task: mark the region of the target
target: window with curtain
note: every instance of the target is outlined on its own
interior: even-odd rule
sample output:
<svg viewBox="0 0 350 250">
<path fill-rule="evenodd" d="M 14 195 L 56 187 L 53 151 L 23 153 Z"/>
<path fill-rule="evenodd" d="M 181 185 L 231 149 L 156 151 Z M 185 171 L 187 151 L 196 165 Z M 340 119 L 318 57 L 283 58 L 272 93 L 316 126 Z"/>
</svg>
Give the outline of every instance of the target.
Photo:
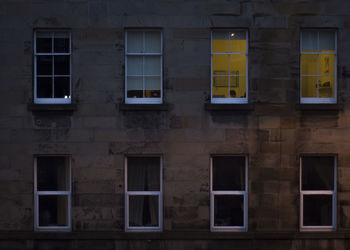
<svg viewBox="0 0 350 250">
<path fill-rule="evenodd" d="M 215 156 L 211 158 L 211 198 L 210 196 L 211 204 L 211 231 L 247 231 L 247 216 L 248 210 L 247 206 L 248 202 L 247 183 L 247 160 L 245 156 Z"/>
<path fill-rule="evenodd" d="M 38 230 L 54 231 L 65 230 L 70 230 L 71 226 L 71 213 L 70 209 L 71 197 L 70 166 L 69 156 L 38 156 L 35 160 L 35 184 L 34 188 L 35 196 L 35 229 Z"/>
<path fill-rule="evenodd" d="M 330 231 L 335 230 L 336 226 L 336 158 L 332 156 L 303 156 L 301 159 L 301 179 L 300 190 L 301 198 L 300 211 L 301 217 L 300 222 L 301 230 L 309 230 L 322 231 L 326 230 Z"/>
<path fill-rule="evenodd" d="M 248 35 L 247 31 L 241 30 L 234 30 L 228 31 L 222 30 L 212 31 L 211 44 L 211 103 L 248 103 L 248 67 L 247 69 L 248 61 Z"/>
<path fill-rule="evenodd" d="M 161 231 L 161 225 L 162 197 L 161 195 L 162 191 L 161 182 L 161 161 L 160 157 L 127 157 L 126 162 L 126 231 Z"/>
<path fill-rule="evenodd" d="M 125 71 L 125 102 L 130 104 L 147 103 L 153 104 L 162 103 L 162 33 L 158 30 L 146 30 L 142 31 L 138 30 L 126 30 L 125 62 L 126 66 Z"/>
<path fill-rule="evenodd" d="M 300 89 L 301 103 L 337 103 L 337 80 L 336 76 L 337 60 L 337 55 L 336 32 L 332 30 L 303 30 L 301 33 L 301 48 L 300 67 L 301 71 L 300 76 Z"/>
</svg>

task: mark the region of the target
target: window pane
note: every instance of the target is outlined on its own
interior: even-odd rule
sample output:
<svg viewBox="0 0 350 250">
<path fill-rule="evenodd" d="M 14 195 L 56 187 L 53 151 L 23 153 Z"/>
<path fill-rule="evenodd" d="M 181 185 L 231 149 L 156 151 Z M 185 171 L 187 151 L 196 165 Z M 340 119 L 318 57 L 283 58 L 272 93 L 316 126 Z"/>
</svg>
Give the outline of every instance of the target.
<svg viewBox="0 0 350 250">
<path fill-rule="evenodd" d="M 132 53 L 142 53 L 143 51 L 143 32 L 132 31 L 128 31 L 127 34 L 127 52 Z"/>
<path fill-rule="evenodd" d="M 51 53 L 52 51 L 52 34 L 50 33 L 36 33 L 36 47 L 37 53 Z"/>
<path fill-rule="evenodd" d="M 37 98 L 52 98 L 52 78 L 50 77 L 37 77 Z"/>
<path fill-rule="evenodd" d="M 335 32 L 333 31 L 320 31 L 319 34 L 319 46 L 320 46 L 319 50 L 322 52 L 335 52 Z"/>
<path fill-rule="evenodd" d="M 222 156 L 224 157 L 213 157 L 213 191 L 238 190 L 245 190 L 245 157 L 236 156 L 238 157 Z"/>
<path fill-rule="evenodd" d="M 334 190 L 334 157 L 302 157 L 302 190 Z"/>
<path fill-rule="evenodd" d="M 302 54 L 301 57 L 301 74 L 304 75 L 317 75 L 317 61 L 318 55 L 312 54 Z"/>
<path fill-rule="evenodd" d="M 246 75 L 246 55 L 229 55 L 230 65 L 230 74 L 233 75 Z"/>
<path fill-rule="evenodd" d="M 52 73 L 52 56 L 37 56 L 37 74 L 40 75 L 51 75 Z"/>
<path fill-rule="evenodd" d="M 233 98 L 245 98 L 246 96 L 246 76 L 231 76 L 230 79 L 230 97 Z"/>
<path fill-rule="evenodd" d="M 160 157 L 129 157 L 128 160 L 127 176 L 128 184 L 128 191 L 160 191 Z"/>
<path fill-rule="evenodd" d="M 141 56 L 128 56 L 127 59 L 127 75 L 132 75 L 139 76 L 143 75 L 143 57 Z"/>
<path fill-rule="evenodd" d="M 160 53 L 161 51 L 161 36 L 160 32 L 156 31 L 151 31 L 149 32 L 145 32 L 145 52 L 148 53 Z"/>
<path fill-rule="evenodd" d="M 303 206 L 303 222 L 304 226 L 332 226 L 332 195 L 304 195 L 303 197 L 304 201 Z"/>
<path fill-rule="evenodd" d="M 69 75 L 70 73 L 70 56 L 54 56 L 54 74 L 57 75 Z"/>
<path fill-rule="evenodd" d="M 224 31 L 216 31 L 212 33 L 212 49 L 213 53 L 225 53 L 229 52 L 228 43 L 229 45 L 229 39 L 228 37 L 229 33 Z"/>
<path fill-rule="evenodd" d="M 319 97 L 326 98 L 331 98 L 335 96 L 335 91 L 334 93 L 335 87 L 335 83 L 334 85 L 335 77 L 333 76 L 320 76 L 319 79 Z"/>
<path fill-rule="evenodd" d="M 154 227 L 159 226 L 159 219 L 158 221 L 159 211 L 158 196 L 152 195 L 129 195 L 129 226 L 136 227 Z"/>
<path fill-rule="evenodd" d="M 54 36 L 54 52 L 59 53 L 69 53 L 70 42 L 69 41 L 69 34 L 65 33 L 55 33 Z"/>
<path fill-rule="evenodd" d="M 39 195 L 39 226 L 68 226 L 68 196 L 62 195 Z"/>
<path fill-rule="evenodd" d="M 69 175 L 70 177 L 68 159 L 65 157 L 37 157 L 37 191 L 69 191 Z"/>
<path fill-rule="evenodd" d="M 247 52 L 246 43 L 246 32 L 240 31 L 238 32 L 229 32 L 230 42 L 230 52 L 233 53 L 245 53 Z"/>
<path fill-rule="evenodd" d="M 224 77 L 220 76 L 222 77 L 213 77 L 213 85 L 212 92 L 213 98 L 226 98 L 230 97 L 228 95 L 229 92 L 228 87 L 228 77 Z"/>
<path fill-rule="evenodd" d="M 302 76 L 301 78 L 302 96 L 303 97 L 317 97 L 317 77 L 311 76 Z"/>
<path fill-rule="evenodd" d="M 335 55 L 333 54 L 321 54 L 318 56 L 319 60 L 319 75 L 335 75 Z"/>
<path fill-rule="evenodd" d="M 145 77 L 145 97 L 150 98 L 159 98 L 160 96 L 160 77 Z"/>
<path fill-rule="evenodd" d="M 127 77 L 127 97 L 130 98 L 142 98 L 143 96 L 143 78 L 141 77 Z"/>
<path fill-rule="evenodd" d="M 244 224 L 244 196 L 242 195 L 214 195 L 214 226 L 243 226 Z"/>
<path fill-rule="evenodd" d="M 144 69 L 145 70 L 144 73 L 146 75 L 160 75 L 160 56 L 145 56 L 144 58 L 145 62 Z"/>
<path fill-rule="evenodd" d="M 229 69 L 229 56 L 227 55 L 213 55 L 212 58 L 212 64 L 213 76 L 222 75 L 228 75 Z"/>
<path fill-rule="evenodd" d="M 317 48 L 318 32 L 316 31 L 303 31 L 302 34 L 302 50 L 305 52 L 315 52 L 319 49 Z"/>
<path fill-rule="evenodd" d="M 54 97 L 57 98 L 70 98 L 70 78 L 68 77 L 55 77 L 54 80 Z"/>
</svg>

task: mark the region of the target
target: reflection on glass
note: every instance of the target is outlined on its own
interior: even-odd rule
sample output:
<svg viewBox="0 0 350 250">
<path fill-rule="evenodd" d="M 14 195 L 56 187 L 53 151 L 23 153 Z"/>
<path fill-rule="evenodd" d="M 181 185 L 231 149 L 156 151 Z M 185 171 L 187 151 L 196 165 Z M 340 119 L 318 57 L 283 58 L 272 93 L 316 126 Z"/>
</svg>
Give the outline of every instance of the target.
<svg viewBox="0 0 350 250">
<path fill-rule="evenodd" d="M 235 156 L 236 157 L 224 156 L 219 157 L 213 157 L 213 190 L 216 191 L 242 190 L 245 190 L 245 157 Z"/>
<path fill-rule="evenodd" d="M 143 73 L 143 57 L 141 56 L 128 56 L 127 61 L 127 73 L 129 76 L 132 75 L 137 76 L 141 76 Z"/>
<path fill-rule="evenodd" d="M 328 157 L 324 156 L 322 157 L 302 157 L 302 190 L 334 190 L 334 157 Z"/>
<path fill-rule="evenodd" d="M 148 53 L 160 53 L 161 51 L 161 37 L 160 32 L 156 31 L 147 31 L 149 32 L 145 32 L 145 52 Z"/>
<path fill-rule="evenodd" d="M 39 226 L 67 226 L 68 224 L 68 197 L 64 195 L 39 195 Z"/>
<path fill-rule="evenodd" d="M 315 76 L 302 76 L 301 78 L 302 96 L 303 97 L 317 97 L 317 77 Z"/>
<path fill-rule="evenodd" d="M 146 56 L 148 57 L 144 57 L 144 64 L 145 62 L 144 69 L 144 75 L 155 75 L 159 76 L 160 74 L 161 65 L 160 64 L 160 56 Z"/>
<path fill-rule="evenodd" d="M 128 191 L 160 191 L 160 157 L 128 157 L 128 172 L 127 174 L 128 178 Z"/>
<path fill-rule="evenodd" d="M 303 206 L 303 225 L 306 226 L 332 226 L 332 195 L 304 195 L 303 198 L 304 199 Z"/>
<path fill-rule="evenodd" d="M 127 87 L 128 87 L 127 92 L 127 97 L 132 98 L 142 98 L 143 96 L 143 77 L 134 77 L 131 76 L 127 77 L 128 84 Z"/>
<path fill-rule="evenodd" d="M 317 48 L 318 40 L 318 31 L 312 31 L 310 31 L 306 30 L 302 31 L 302 50 L 305 52 L 315 52 L 319 49 Z"/>
<path fill-rule="evenodd" d="M 334 52 L 335 50 L 335 32 L 333 31 L 320 31 L 319 34 L 319 50 L 323 52 Z"/>
<path fill-rule="evenodd" d="M 159 226 L 158 214 L 159 212 L 158 196 L 152 195 L 129 195 L 129 225 L 132 227 L 154 227 Z"/>
<path fill-rule="evenodd" d="M 130 53 L 142 53 L 143 51 L 143 32 L 133 31 L 128 31 L 127 34 L 127 52 Z"/>
<path fill-rule="evenodd" d="M 244 222 L 243 215 L 244 207 L 243 203 L 244 199 L 243 195 L 214 195 L 214 226 L 243 226 Z"/>
<path fill-rule="evenodd" d="M 52 78 L 50 77 L 37 77 L 37 98 L 52 98 Z"/>
</svg>

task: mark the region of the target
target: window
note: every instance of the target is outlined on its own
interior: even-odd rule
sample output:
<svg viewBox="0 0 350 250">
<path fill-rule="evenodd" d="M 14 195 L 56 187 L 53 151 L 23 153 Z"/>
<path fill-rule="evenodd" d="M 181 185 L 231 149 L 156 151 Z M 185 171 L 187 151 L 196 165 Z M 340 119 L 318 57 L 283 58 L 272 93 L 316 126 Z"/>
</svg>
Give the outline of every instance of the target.
<svg viewBox="0 0 350 250">
<path fill-rule="evenodd" d="M 247 31 L 236 30 L 238 31 L 212 31 L 211 56 L 211 103 L 248 103 L 248 45 L 248 35 Z"/>
<path fill-rule="evenodd" d="M 300 78 L 301 85 L 300 89 L 301 103 L 337 103 L 337 80 L 336 76 L 337 72 L 337 53 L 336 32 L 329 30 L 304 30 L 301 34 L 301 69 Z"/>
<path fill-rule="evenodd" d="M 215 156 L 211 158 L 211 198 L 210 196 L 211 204 L 211 231 L 247 231 L 248 197 L 247 189 L 248 185 L 247 170 L 247 158 L 244 156 Z"/>
<path fill-rule="evenodd" d="M 160 157 L 126 157 L 125 188 L 126 188 L 125 215 L 126 222 L 125 227 L 126 231 L 162 231 L 162 176 L 161 161 Z"/>
<path fill-rule="evenodd" d="M 126 31 L 125 62 L 126 66 L 125 71 L 125 88 L 126 104 L 139 104 L 141 103 L 152 104 L 162 103 L 162 32 L 155 30 L 142 31 L 132 30 Z"/>
<path fill-rule="evenodd" d="M 71 103 L 71 52 L 70 33 L 61 31 L 53 32 L 44 32 L 38 31 L 34 33 L 34 103 L 41 104 L 66 104 Z"/>
<path fill-rule="evenodd" d="M 332 156 L 303 156 L 301 159 L 300 195 L 301 194 L 300 203 L 300 222 L 301 230 L 331 231 L 336 229 L 336 158 Z"/>
<path fill-rule="evenodd" d="M 35 195 L 34 199 L 35 213 L 35 230 L 41 230 L 55 231 L 62 230 L 71 230 L 71 185 L 70 162 L 70 158 L 66 156 L 40 156 L 35 158 L 34 176 L 34 191 Z"/>
</svg>

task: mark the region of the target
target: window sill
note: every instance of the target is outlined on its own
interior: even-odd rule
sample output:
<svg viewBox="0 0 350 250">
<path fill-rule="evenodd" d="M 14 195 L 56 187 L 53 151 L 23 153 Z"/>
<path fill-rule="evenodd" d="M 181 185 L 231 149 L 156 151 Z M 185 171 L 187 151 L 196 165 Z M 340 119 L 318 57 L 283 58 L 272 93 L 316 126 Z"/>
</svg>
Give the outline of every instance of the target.
<svg viewBox="0 0 350 250">
<path fill-rule="evenodd" d="M 28 110 L 34 112 L 72 112 L 77 110 L 77 105 L 75 104 L 28 104 Z"/>
<path fill-rule="evenodd" d="M 250 103 L 244 104 L 218 104 L 206 103 L 205 105 L 205 109 L 208 111 L 240 111 L 249 112 L 254 110 L 254 104 Z"/>
<path fill-rule="evenodd" d="M 169 109 L 169 104 L 129 104 L 121 103 L 117 105 L 120 111 L 168 111 Z"/>
<path fill-rule="evenodd" d="M 295 110 L 306 111 L 338 111 L 343 110 L 343 105 L 341 104 L 296 104 L 295 108 L 297 109 Z"/>
</svg>

